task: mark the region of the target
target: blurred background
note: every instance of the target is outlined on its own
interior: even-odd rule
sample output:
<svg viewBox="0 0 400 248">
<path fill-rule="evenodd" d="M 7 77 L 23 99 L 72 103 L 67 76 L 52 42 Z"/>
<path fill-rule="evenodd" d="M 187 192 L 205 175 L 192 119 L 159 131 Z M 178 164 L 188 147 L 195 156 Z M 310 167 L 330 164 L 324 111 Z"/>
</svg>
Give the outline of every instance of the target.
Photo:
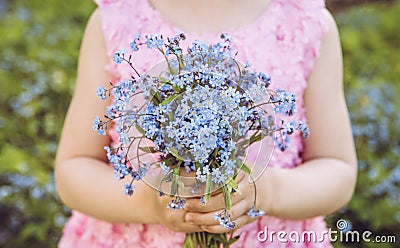
<svg viewBox="0 0 400 248">
<path fill-rule="evenodd" d="M 76 72 L 76 63 L 83 30 L 90 14 L 95 7 L 94 2 L 73 0 L 65 1 L 50 0 L 44 1 L 0 0 L 0 224 L 0 247 L 55 247 L 69 213 L 68 209 L 62 205 L 55 194 L 53 173 L 54 158 L 63 121 L 72 93 Z M 397 244 L 379 244 L 379 247 L 400 247 L 400 74 L 400 1 L 367 1 L 333 0 L 327 2 L 337 21 L 341 36 L 344 58 L 346 99 L 349 107 L 359 160 L 359 174 L 356 192 L 350 203 L 338 213 L 327 217 L 329 227 L 336 228 L 336 221 L 340 219 L 348 220 L 349 229 L 361 231 L 370 230 L 374 235 L 397 235 Z M 354 243 L 336 242 L 334 247 L 377 247 L 376 243 Z"/>
</svg>

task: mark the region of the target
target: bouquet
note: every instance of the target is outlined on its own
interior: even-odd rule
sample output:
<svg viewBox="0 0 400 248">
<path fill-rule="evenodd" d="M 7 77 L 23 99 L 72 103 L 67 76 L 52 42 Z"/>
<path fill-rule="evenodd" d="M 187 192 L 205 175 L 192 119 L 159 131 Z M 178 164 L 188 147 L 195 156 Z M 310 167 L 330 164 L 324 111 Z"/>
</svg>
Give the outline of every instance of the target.
<svg viewBox="0 0 400 248">
<path fill-rule="evenodd" d="M 119 139 L 119 147 L 105 147 L 109 161 L 114 167 L 114 174 L 119 180 L 130 176 L 131 182 L 124 188 L 126 195 L 132 195 L 135 189 L 134 182 L 138 180 L 144 180 L 158 191 L 160 196 L 170 196 L 171 200 L 166 207 L 176 210 L 185 208 L 186 197 L 196 197 L 206 205 L 214 191 L 222 192 L 225 200 L 225 209 L 214 216 L 217 221 L 231 233 L 229 239 L 226 234 L 198 233 L 187 234 L 183 247 L 228 247 L 240 237 L 232 234 L 237 225 L 230 217 L 231 194 L 239 190 L 236 181 L 239 170 L 245 172 L 254 183 L 255 176 L 252 169 L 245 162 L 247 151 L 253 144 L 270 139 L 271 147 L 275 145 L 282 151 L 288 148 L 291 133 L 299 131 L 305 139 L 309 133 L 307 125 L 298 121 L 287 121 L 276 116 L 289 116 L 295 113 L 295 95 L 280 89 L 274 91 L 270 89 L 271 79 L 267 73 L 253 71 L 250 64 L 243 64 L 238 61 L 231 45 L 232 39 L 226 34 L 221 34 L 221 42 L 209 45 L 197 40 L 184 52 L 180 43 L 187 37 L 182 32 L 175 36 L 166 38 L 159 34 L 153 34 L 142 37 L 138 34 L 130 45 L 133 52 L 137 52 L 142 45 L 160 52 L 166 59 L 141 74 L 135 69 L 133 58 L 124 50 L 116 51 L 112 59 L 118 64 L 125 63 L 131 67 L 133 76 L 116 84 L 110 82 L 110 88 L 101 87 L 97 88 L 97 95 L 103 99 L 113 97 L 113 104 L 107 108 L 107 114 L 102 118 L 96 117 L 93 128 L 100 134 L 104 135 L 111 122 L 115 123 Z M 256 201 L 246 214 L 255 218 L 265 215 L 264 211 L 256 208 Z"/>
</svg>

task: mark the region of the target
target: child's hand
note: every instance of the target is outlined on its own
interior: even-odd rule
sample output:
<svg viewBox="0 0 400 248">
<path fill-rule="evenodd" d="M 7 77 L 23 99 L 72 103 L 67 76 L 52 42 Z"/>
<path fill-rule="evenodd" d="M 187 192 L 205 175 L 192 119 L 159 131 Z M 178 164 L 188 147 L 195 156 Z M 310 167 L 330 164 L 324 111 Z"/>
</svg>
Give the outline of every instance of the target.
<svg viewBox="0 0 400 248">
<path fill-rule="evenodd" d="M 186 233 L 199 232 L 203 231 L 200 226 L 194 223 L 186 222 L 184 220 L 184 216 L 187 209 L 178 210 L 174 210 L 166 207 L 167 205 L 173 198 L 166 196 L 160 196 L 162 197 L 156 196 L 157 199 L 155 203 L 156 207 L 156 213 L 159 220 L 158 222 L 168 228 L 176 232 L 184 232 Z"/>
<path fill-rule="evenodd" d="M 231 231 L 224 227 L 220 226 L 218 221 L 214 219 L 214 215 L 218 212 L 221 212 L 225 207 L 223 192 L 213 196 L 212 196 L 207 204 L 201 204 L 198 198 L 196 198 L 187 200 L 185 210 L 187 211 L 185 214 L 185 223 L 191 223 L 197 226 L 201 226 L 202 230 L 212 233 L 225 233 Z M 232 206 L 229 212 L 231 216 L 231 221 L 235 221 L 237 224 L 237 229 L 257 219 L 249 217 L 246 213 L 253 207 L 254 201 L 254 184 L 249 182 L 248 176 L 239 176 L 237 181 L 240 194 L 237 192 L 231 195 Z"/>
</svg>

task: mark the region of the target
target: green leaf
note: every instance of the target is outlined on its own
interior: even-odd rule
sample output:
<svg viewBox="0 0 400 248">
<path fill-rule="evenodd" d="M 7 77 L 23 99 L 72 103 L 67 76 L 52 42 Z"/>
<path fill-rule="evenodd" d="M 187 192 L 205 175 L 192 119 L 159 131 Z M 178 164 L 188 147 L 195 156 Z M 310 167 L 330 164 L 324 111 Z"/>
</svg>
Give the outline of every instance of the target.
<svg viewBox="0 0 400 248">
<path fill-rule="evenodd" d="M 181 95 L 179 94 L 175 94 L 170 96 L 160 103 L 161 106 L 166 105 L 168 104 L 174 100 Z"/>
<path fill-rule="evenodd" d="M 154 147 L 150 146 L 146 146 L 144 147 L 139 147 L 140 150 L 148 153 L 156 153 L 159 151 L 156 151 Z"/>
<path fill-rule="evenodd" d="M 170 148 L 168 149 L 170 154 L 171 154 L 178 159 L 182 161 L 184 160 L 178 153 L 177 149 L 175 148 Z"/>
<path fill-rule="evenodd" d="M 228 178 L 227 185 L 228 186 L 235 190 L 239 189 L 238 188 L 238 186 L 235 180 L 236 179 L 230 178 Z"/>
<path fill-rule="evenodd" d="M 239 165 L 239 169 L 243 171 L 248 174 L 251 174 L 251 169 L 244 163 L 239 159 L 235 158 L 235 160 L 238 164 Z"/>
<path fill-rule="evenodd" d="M 180 92 L 178 93 L 182 92 L 181 88 L 180 87 L 176 85 L 172 85 L 172 87 L 175 92 Z"/>
<path fill-rule="evenodd" d="M 160 76 L 159 79 L 161 84 L 162 83 L 164 84 L 170 82 L 170 80 L 164 77 Z"/>
<path fill-rule="evenodd" d="M 144 135 L 145 134 L 145 130 L 138 125 L 135 126 L 138 132 Z"/>
<path fill-rule="evenodd" d="M 180 93 L 181 91 L 180 87 L 176 85 L 171 83 L 170 80 L 164 77 L 161 76 L 159 77 L 160 83 L 165 84 L 169 84 L 167 85 L 173 86 L 171 87 L 175 90 L 173 91 Z"/>
<path fill-rule="evenodd" d="M 240 168 L 240 169 L 248 174 L 251 174 L 251 169 L 245 164 L 243 162 Z"/>
<path fill-rule="evenodd" d="M 254 143 L 260 141 L 264 138 L 264 136 L 262 132 L 257 131 L 257 132 L 254 133 L 250 138 L 249 142 L 249 146 Z"/>
<path fill-rule="evenodd" d="M 152 89 L 151 91 L 150 89 L 150 95 L 152 96 L 151 101 L 157 106 L 159 105 L 161 101 L 161 97 L 158 91 L 156 91 Z"/>
<path fill-rule="evenodd" d="M 165 164 L 165 165 L 170 166 L 174 166 L 177 162 L 176 158 L 175 157 L 171 157 L 163 161 Z"/>
<path fill-rule="evenodd" d="M 195 162 L 196 171 L 198 170 L 196 169 L 202 168 L 202 167 L 201 163 L 197 162 Z"/>
</svg>

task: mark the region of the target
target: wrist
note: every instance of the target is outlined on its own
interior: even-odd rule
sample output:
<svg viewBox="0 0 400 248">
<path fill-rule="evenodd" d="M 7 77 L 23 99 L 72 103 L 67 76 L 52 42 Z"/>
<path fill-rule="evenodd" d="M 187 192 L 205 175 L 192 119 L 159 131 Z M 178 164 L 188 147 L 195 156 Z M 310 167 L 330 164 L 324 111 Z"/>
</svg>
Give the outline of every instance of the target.
<svg viewBox="0 0 400 248">
<path fill-rule="evenodd" d="M 157 204 L 158 193 L 154 189 L 150 187 L 143 181 L 139 181 L 134 185 L 136 186 L 134 194 L 131 196 L 123 196 L 126 201 L 125 204 L 125 210 L 127 211 L 129 222 L 135 223 L 154 224 L 160 224 L 160 209 L 157 209 Z"/>
<path fill-rule="evenodd" d="M 256 182 L 257 192 L 256 207 L 261 210 L 265 211 L 266 215 L 274 215 L 278 199 L 278 195 L 277 189 L 280 187 L 277 187 L 278 183 L 279 174 L 280 170 L 278 169 L 268 167 L 262 174 Z"/>
</svg>

